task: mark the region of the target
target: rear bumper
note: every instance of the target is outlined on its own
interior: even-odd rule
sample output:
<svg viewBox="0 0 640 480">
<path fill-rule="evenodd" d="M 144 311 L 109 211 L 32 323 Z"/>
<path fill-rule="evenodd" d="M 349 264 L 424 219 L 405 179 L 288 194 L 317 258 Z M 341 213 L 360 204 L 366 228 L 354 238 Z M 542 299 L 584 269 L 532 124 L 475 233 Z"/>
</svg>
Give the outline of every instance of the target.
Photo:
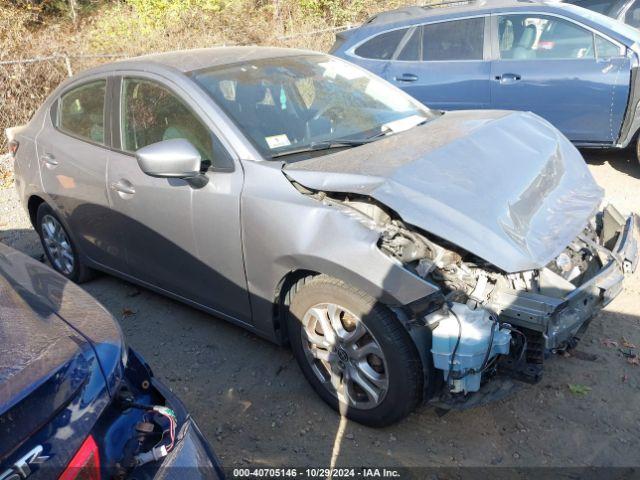
<svg viewBox="0 0 640 480">
<path fill-rule="evenodd" d="M 571 339 L 590 318 L 598 311 L 607 305 L 622 291 L 625 277 L 635 272 L 639 261 L 638 246 L 640 235 L 640 219 L 637 215 L 633 214 L 620 222 L 621 229 L 614 247 L 608 257 L 607 262 L 598 274 L 567 295 L 562 303 L 551 316 L 545 336 L 545 347 L 549 350 L 556 349 Z"/>
</svg>

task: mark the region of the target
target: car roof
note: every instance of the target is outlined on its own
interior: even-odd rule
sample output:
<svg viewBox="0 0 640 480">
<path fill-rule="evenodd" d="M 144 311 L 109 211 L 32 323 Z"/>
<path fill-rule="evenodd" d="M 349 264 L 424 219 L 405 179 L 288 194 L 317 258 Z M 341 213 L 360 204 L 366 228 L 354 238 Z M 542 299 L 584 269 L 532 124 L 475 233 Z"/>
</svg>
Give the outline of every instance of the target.
<svg viewBox="0 0 640 480">
<path fill-rule="evenodd" d="M 640 43 L 640 32 L 604 15 L 580 7 L 570 3 L 562 2 L 558 0 L 457 0 L 422 6 L 412 6 L 380 13 L 370 18 L 361 25 L 339 34 L 348 40 L 340 47 L 346 49 L 372 35 L 390 29 L 403 27 L 431 21 L 450 20 L 467 16 L 478 15 L 520 10 L 528 12 L 553 13 L 560 14 L 581 22 L 629 46 Z"/>
<path fill-rule="evenodd" d="M 89 73 L 99 73 L 125 69 L 147 70 L 157 68 L 168 68 L 186 73 L 201 69 L 218 67 L 242 62 L 289 56 L 304 55 L 318 55 L 322 53 L 305 50 L 273 47 L 245 46 L 234 46 L 232 47 L 217 47 L 183 50 L 139 56 L 102 65 L 84 72 Z"/>
<path fill-rule="evenodd" d="M 477 13 L 491 10 L 496 8 L 511 7 L 529 7 L 533 5 L 542 5 L 547 3 L 543 0 L 452 0 L 421 6 L 413 6 L 405 7 L 379 13 L 369 18 L 362 26 L 371 25 L 377 25 L 398 22 L 404 20 L 425 19 L 449 14 L 454 15 L 458 15 L 468 13 Z"/>
</svg>

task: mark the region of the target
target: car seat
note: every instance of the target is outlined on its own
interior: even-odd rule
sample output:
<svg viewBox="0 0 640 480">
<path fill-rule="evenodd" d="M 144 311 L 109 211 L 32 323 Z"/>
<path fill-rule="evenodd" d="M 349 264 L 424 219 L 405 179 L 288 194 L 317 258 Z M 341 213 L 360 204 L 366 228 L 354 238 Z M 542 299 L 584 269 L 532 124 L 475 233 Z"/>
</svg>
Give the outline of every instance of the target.
<svg viewBox="0 0 640 480">
<path fill-rule="evenodd" d="M 531 59 L 536 57 L 536 52 L 532 48 L 536 40 L 537 32 L 535 25 L 527 25 L 524 29 L 516 45 L 513 50 L 513 59 Z"/>
</svg>

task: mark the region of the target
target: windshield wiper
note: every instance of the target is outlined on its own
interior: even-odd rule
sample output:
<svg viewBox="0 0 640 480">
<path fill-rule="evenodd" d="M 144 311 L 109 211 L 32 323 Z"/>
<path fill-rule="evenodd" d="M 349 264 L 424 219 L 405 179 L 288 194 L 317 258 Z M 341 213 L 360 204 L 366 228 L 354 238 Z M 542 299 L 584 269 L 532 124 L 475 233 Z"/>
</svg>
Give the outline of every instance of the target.
<svg viewBox="0 0 640 480">
<path fill-rule="evenodd" d="M 349 140 L 322 141 L 318 142 L 313 142 L 306 146 L 296 149 L 279 152 L 272 154 L 272 158 L 280 157 L 302 153 L 313 152 L 327 150 L 360 146 L 373 141 L 377 138 L 377 134 L 372 137 L 369 137 L 365 139 Z"/>
<path fill-rule="evenodd" d="M 327 150 L 360 146 L 369 143 L 371 143 L 383 137 L 399 133 L 388 127 L 384 128 L 387 125 L 383 125 L 380 131 L 373 134 L 374 135 L 359 139 L 348 139 L 313 142 L 306 146 L 296 149 L 279 152 L 272 155 L 272 158 L 275 158 L 303 153 Z M 424 124 L 429 120 L 425 118 L 423 120 L 410 127 L 410 129 Z"/>
</svg>

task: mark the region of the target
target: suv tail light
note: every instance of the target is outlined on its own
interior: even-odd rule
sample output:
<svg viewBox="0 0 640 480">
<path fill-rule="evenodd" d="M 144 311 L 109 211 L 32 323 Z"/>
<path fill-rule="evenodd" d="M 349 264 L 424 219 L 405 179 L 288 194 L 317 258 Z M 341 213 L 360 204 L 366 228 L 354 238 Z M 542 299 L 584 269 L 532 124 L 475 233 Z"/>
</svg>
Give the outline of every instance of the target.
<svg viewBox="0 0 640 480">
<path fill-rule="evenodd" d="M 8 149 L 10 154 L 13 156 L 11 157 L 15 157 L 16 154 L 19 146 L 19 142 L 15 140 L 11 140 L 8 145 Z"/>
<path fill-rule="evenodd" d="M 100 480 L 100 463 L 98 447 L 93 437 L 90 435 L 83 443 L 59 478 L 59 480 Z"/>
</svg>

